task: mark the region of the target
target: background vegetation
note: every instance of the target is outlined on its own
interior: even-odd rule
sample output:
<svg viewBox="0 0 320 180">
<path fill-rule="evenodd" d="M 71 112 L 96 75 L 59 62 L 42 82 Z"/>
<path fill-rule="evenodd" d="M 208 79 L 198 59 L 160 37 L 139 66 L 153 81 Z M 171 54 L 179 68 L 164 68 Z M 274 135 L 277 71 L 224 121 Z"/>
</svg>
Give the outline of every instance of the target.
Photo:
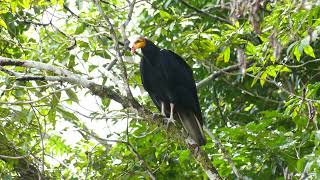
<svg viewBox="0 0 320 180">
<path fill-rule="evenodd" d="M 164 0 L 109 0 L 50 0 L 5 0 L 0 2 L 0 173 L 2 179 L 22 178 L 29 179 L 190 179 L 222 178 L 229 179 L 320 179 L 320 156 L 319 105 L 320 9 L 318 1 L 260 0 Z M 198 93 L 202 110 L 210 136 L 207 144 L 198 151 L 186 145 L 179 126 L 166 129 L 159 118 L 152 120 L 152 112 L 158 112 L 141 85 L 138 63 L 139 57 L 132 57 L 128 50 L 130 36 L 143 35 L 154 41 L 160 47 L 170 49 L 182 56 L 193 69 L 198 85 Z"/>
</svg>

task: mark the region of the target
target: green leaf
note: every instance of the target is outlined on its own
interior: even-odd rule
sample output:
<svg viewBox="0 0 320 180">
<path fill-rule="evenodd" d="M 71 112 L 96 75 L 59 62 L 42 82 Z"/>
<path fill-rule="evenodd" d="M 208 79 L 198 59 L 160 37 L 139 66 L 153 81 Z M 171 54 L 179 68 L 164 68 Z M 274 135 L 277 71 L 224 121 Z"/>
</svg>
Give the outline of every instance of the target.
<svg viewBox="0 0 320 180">
<path fill-rule="evenodd" d="M 267 74 L 273 77 L 276 77 L 277 72 L 276 71 L 274 67 L 275 66 L 268 66 L 266 70 Z"/>
<path fill-rule="evenodd" d="M 263 87 L 265 83 L 266 78 L 268 77 L 268 73 L 267 72 L 263 72 L 261 76 L 260 77 L 260 85 Z"/>
<path fill-rule="evenodd" d="M 287 49 L 286 54 L 289 55 L 293 47 L 295 47 L 298 42 L 298 41 L 295 42 L 289 45 Z"/>
<path fill-rule="evenodd" d="M 53 107 L 57 106 L 58 102 L 59 103 L 61 96 L 61 92 L 56 92 L 58 93 L 54 93 L 52 96 L 51 106 Z"/>
<path fill-rule="evenodd" d="M 320 130 L 318 130 L 314 132 L 314 138 L 315 136 L 314 142 L 315 146 L 319 146 L 320 142 Z"/>
<path fill-rule="evenodd" d="M 306 38 L 302 39 L 298 47 L 300 52 L 306 47 L 309 46 L 310 41 L 310 37 L 309 34 Z"/>
<path fill-rule="evenodd" d="M 244 111 L 250 111 L 254 106 L 254 104 L 251 104 L 245 108 L 244 107 Z"/>
<path fill-rule="evenodd" d="M 89 52 L 84 52 L 82 56 L 82 57 L 86 62 L 88 60 L 89 56 Z"/>
<path fill-rule="evenodd" d="M 252 88 L 257 82 L 258 80 L 258 77 L 255 77 L 252 82 L 251 85 Z"/>
<path fill-rule="evenodd" d="M 23 8 L 27 9 L 31 8 L 30 7 L 31 0 L 23 0 L 22 3 L 20 3 L 23 7 Z"/>
<path fill-rule="evenodd" d="M 75 66 L 75 56 L 74 55 L 70 55 L 70 56 L 68 64 L 68 68 L 71 69 Z"/>
<path fill-rule="evenodd" d="M 304 168 L 306 164 L 306 159 L 304 158 L 300 159 L 297 161 L 297 169 L 299 173 L 303 172 Z"/>
<path fill-rule="evenodd" d="M 298 62 L 299 61 L 300 63 L 300 58 L 302 54 L 301 53 L 299 50 L 298 46 L 295 46 L 294 50 L 294 54 Z"/>
<path fill-rule="evenodd" d="M 308 55 L 314 58 L 315 58 L 315 55 L 313 49 L 310 45 L 306 45 L 308 46 L 304 47 L 304 52 Z"/>
<path fill-rule="evenodd" d="M 170 20 L 172 17 L 168 12 L 161 10 L 159 12 L 162 19 L 166 21 Z"/>
<path fill-rule="evenodd" d="M 224 53 L 223 51 L 224 62 L 227 62 L 225 63 L 229 62 L 230 58 L 230 47 L 226 47 L 228 48 L 225 48 Z"/>
<path fill-rule="evenodd" d="M 255 55 L 257 53 L 256 48 L 251 42 L 248 42 L 247 46 L 246 47 L 246 54 L 251 55 Z"/>
<path fill-rule="evenodd" d="M 276 71 L 285 72 L 291 72 L 291 70 L 287 67 L 283 65 L 277 65 L 276 67 Z"/>
<path fill-rule="evenodd" d="M 108 98 L 103 98 L 102 100 L 102 104 L 106 107 L 108 107 L 110 104 L 111 100 Z"/>
<path fill-rule="evenodd" d="M 254 75 L 261 71 L 262 68 L 260 67 L 254 66 L 252 66 L 246 69 L 247 72 L 252 72 Z"/>
<path fill-rule="evenodd" d="M 79 120 L 77 117 L 77 116 L 74 115 L 74 113 L 69 112 L 59 107 L 58 106 L 57 110 L 63 117 L 64 119 L 74 121 L 72 120 L 76 121 L 80 121 Z"/>
<path fill-rule="evenodd" d="M 190 151 L 186 150 L 182 150 L 179 154 L 179 159 L 180 163 L 185 164 L 190 160 Z"/>
<path fill-rule="evenodd" d="M 54 128 L 56 124 L 56 109 L 51 108 L 49 112 L 48 113 L 48 119 L 52 124 Z"/>
<path fill-rule="evenodd" d="M 77 27 L 75 31 L 75 35 L 77 35 L 83 33 L 86 27 L 85 23 L 81 23 L 80 26 Z"/>
<path fill-rule="evenodd" d="M 0 26 L 4 27 L 6 30 L 8 28 L 5 22 L 1 17 L 0 20 Z"/>
<path fill-rule="evenodd" d="M 11 11 L 14 15 L 16 12 L 17 6 L 17 2 L 16 1 L 12 1 L 10 5 L 11 5 Z"/>
<path fill-rule="evenodd" d="M 98 50 L 94 52 L 94 55 L 97 55 L 106 59 L 110 59 L 111 57 L 107 52 L 106 50 Z"/>
<path fill-rule="evenodd" d="M 77 103 L 79 103 L 79 100 L 75 92 L 71 89 L 68 89 L 65 91 L 71 100 Z"/>
<path fill-rule="evenodd" d="M 88 71 L 91 72 L 99 66 L 93 65 L 89 65 Z"/>
</svg>

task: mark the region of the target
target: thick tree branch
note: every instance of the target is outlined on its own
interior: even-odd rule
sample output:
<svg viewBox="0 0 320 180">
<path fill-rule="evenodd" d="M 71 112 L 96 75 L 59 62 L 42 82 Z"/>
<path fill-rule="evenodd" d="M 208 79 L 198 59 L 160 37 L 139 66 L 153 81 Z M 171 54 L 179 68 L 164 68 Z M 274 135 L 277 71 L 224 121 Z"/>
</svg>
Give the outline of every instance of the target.
<svg viewBox="0 0 320 180">
<path fill-rule="evenodd" d="M 46 78 L 42 77 L 34 77 L 34 79 L 45 80 L 52 80 L 57 79 L 55 80 L 67 82 L 72 84 L 76 84 L 82 86 L 82 87 L 90 89 L 93 94 L 98 96 L 102 98 L 109 98 L 121 104 L 126 108 L 127 108 L 131 107 L 130 103 L 127 99 L 127 98 L 121 96 L 119 92 L 116 91 L 111 88 L 101 85 L 97 84 L 94 82 L 73 73 L 67 70 L 47 64 L 41 63 L 42 62 L 29 61 L 17 60 L 0 56 L 0 66 L 18 66 L 30 68 L 35 68 L 39 70 L 50 71 L 56 74 L 61 76 L 63 77 L 50 77 L 50 76 Z M 141 108 L 140 104 L 135 104 L 134 108 L 140 109 Z M 32 77 L 28 77 L 26 79 L 30 78 Z"/>
</svg>

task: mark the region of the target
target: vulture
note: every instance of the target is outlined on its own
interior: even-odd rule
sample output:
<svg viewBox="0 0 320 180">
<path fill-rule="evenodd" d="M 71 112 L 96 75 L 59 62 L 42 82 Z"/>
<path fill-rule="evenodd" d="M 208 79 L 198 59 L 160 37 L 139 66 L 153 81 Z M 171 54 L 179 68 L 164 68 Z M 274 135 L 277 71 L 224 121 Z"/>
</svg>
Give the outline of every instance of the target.
<svg viewBox="0 0 320 180">
<path fill-rule="evenodd" d="M 193 75 L 192 70 L 182 57 L 171 51 L 170 50 L 162 49 L 157 46 L 151 41 L 144 37 L 139 37 L 134 43 L 131 49 L 133 55 L 137 49 L 141 49 L 143 56 L 140 65 L 141 78 L 144 89 L 148 92 L 152 100 L 163 116 L 169 119 L 168 123 L 170 122 L 174 122 L 174 119 L 179 119 L 190 137 L 200 146 L 206 144 L 206 141 L 202 126 L 203 126 L 203 120 L 199 103 L 195 81 Z"/>
</svg>

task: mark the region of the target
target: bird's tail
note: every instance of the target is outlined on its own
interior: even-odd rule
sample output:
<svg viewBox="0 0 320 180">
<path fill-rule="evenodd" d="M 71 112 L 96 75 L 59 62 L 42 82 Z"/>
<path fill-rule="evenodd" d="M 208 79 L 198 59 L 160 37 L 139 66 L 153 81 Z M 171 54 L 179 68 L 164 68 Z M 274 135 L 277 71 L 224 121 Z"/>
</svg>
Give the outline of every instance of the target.
<svg viewBox="0 0 320 180">
<path fill-rule="evenodd" d="M 191 138 L 200 146 L 206 144 L 206 138 L 205 138 L 202 126 L 200 122 L 194 113 L 189 111 L 178 111 L 177 113 L 181 121 L 183 126 L 188 133 Z"/>
</svg>

